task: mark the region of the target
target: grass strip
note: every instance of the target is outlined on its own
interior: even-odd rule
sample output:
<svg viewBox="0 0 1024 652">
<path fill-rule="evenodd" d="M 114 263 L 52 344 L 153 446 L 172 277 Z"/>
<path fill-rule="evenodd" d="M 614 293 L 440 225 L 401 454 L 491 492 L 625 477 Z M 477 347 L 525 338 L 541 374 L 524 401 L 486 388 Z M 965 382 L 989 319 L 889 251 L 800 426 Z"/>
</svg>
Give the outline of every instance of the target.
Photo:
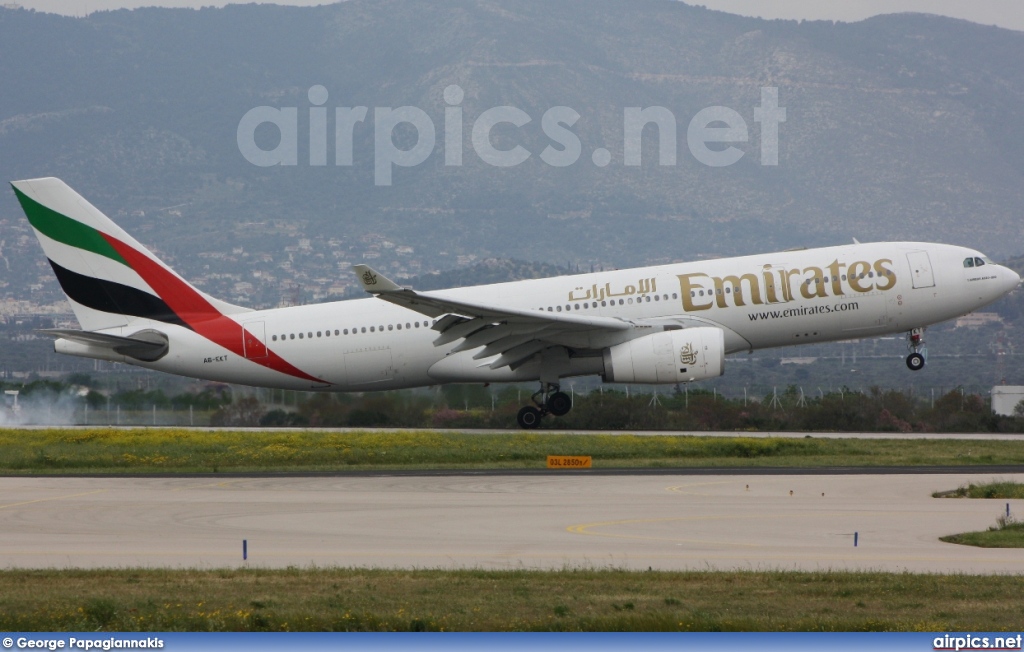
<svg viewBox="0 0 1024 652">
<path fill-rule="evenodd" d="M 0 631 L 28 631 L 628 631 L 1001 631 L 1019 621 L 1024 606 L 1019 577 L 862 572 L 646 572 L 584 569 L 549 571 L 302 569 L 197 570 L 0 570 Z"/>
<path fill-rule="evenodd" d="M 532 434 L 528 433 L 469 434 L 433 431 L 363 432 L 281 431 L 203 431 L 169 428 L 147 429 L 0 429 L 0 474 L 18 474 L 188 472 L 313 471 L 408 469 L 513 469 L 544 468 L 547 455 L 592 455 L 595 468 L 705 466 L 768 466 L 791 467 L 1024 464 L 1024 441 L 968 440 L 883 440 L 732 437 Z"/>
<path fill-rule="evenodd" d="M 997 526 L 985 531 L 966 533 L 941 537 L 942 541 L 958 544 L 987 548 L 1024 548 L 1024 521 Z"/>
<path fill-rule="evenodd" d="M 933 497 L 948 498 L 1006 499 L 1024 499 L 1024 484 L 1011 481 L 998 481 L 979 485 L 972 484 L 963 485 L 954 490 L 938 492 L 933 493 Z"/>
<path fill-rule="evenodd" d="M 1007 515 L 998 518 L 996 524 L 985 531 L 963 533 L 941 537 L 942 541 L 957 544 L 988 548 L 1024 548 L 1024 522 L 1017 521 L 1009 515 L 1009 503 Z M 998 481 L 979 485 L 972 484 L 963 485 L 954 490 L 933 493 L 933 497 L 946 498 L 1007 499 L 1017 499 L 1024 498 L 1024 484 L 1011 481 Z"/>
</svg>

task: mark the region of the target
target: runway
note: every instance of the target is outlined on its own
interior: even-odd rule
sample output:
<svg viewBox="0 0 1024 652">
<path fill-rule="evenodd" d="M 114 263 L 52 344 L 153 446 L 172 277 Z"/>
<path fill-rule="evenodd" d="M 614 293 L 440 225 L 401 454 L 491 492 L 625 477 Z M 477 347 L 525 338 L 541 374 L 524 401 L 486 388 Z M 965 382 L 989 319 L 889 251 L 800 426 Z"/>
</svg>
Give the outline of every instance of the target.
<svg viewBox="0 0 1024 652">
<path fill-rule="evenodd" d="M 538 475 L 444 475 L 107 478 L 0 477 L 0 568 L 335 566 L 422 568 L 550 569 L 582 567 L 672 570 L 693 569 L 861 569 L 920 572 L 1017 573 L 1024 571 L 1024 549 L 982 549 L 941 543 L 940 535 L 988 528 L 1005 510 L 1006 500 L 932 499 L 931 492 L 994 479 L 1024 481 L 1024 474 L 811 475 Z M 1024 501 L 1015 501 L 1010 510 L 1024 515 Z M 248 561 L 242 560 L 242 541 L 247 540 Z"/>
</svg>

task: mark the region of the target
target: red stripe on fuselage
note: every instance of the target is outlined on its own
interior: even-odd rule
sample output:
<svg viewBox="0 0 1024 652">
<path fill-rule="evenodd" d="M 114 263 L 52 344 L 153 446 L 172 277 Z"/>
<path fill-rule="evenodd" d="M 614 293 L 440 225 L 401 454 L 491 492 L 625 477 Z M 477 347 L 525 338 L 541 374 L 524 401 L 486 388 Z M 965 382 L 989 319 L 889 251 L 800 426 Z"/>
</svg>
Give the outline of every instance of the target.
<svg viewBox="0 0 1024 652">
<path fill-rule="evenodd" d="M 186 283 L 151 259 L 123 242 L 106 234 L 101 235 L 114 248 L 172 310 L 196 333 L 244 358 L 243 336 L 248 334 L 241 325 L 221 313 Z M 327 382 L 304 372 L 282 358 L 267 347 L 267 357 L 250 361 L 285 374 L 317 383 Z"/>
</svg>

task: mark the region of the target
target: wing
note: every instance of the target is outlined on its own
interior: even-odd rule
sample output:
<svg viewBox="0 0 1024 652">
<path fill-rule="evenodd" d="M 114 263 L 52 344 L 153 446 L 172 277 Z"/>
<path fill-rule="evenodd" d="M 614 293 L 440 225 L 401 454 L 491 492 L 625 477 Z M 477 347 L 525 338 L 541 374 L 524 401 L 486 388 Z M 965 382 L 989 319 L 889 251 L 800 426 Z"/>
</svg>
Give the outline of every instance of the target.
<svg viewBox="0 0 1024 652">
<path fill-rule="evenodd" d="M 354 265 L 354 270 L 364 290 L 383 300 L 399 305 L 432 318 L 442 317 L 431 327 L 440 333 L 434 341 L 435 347 L 462 340 L 453 348 L 452 353 L 480 348 L 473 358 L 479 360 L 498 357 L 486 364 L 494 370 L 509 365 L 513 370 L 544 349 L 553 346 L 566 346 L 572 348 L 589 348 L 621 332 L 621 339 L 631 339 L 626 333 L 635 328 L 649 328 L 625 319 L 524 310 L 452 298 L 442 292 L 418 292 L 398 285 L 366 265 Z"/>
</svg>

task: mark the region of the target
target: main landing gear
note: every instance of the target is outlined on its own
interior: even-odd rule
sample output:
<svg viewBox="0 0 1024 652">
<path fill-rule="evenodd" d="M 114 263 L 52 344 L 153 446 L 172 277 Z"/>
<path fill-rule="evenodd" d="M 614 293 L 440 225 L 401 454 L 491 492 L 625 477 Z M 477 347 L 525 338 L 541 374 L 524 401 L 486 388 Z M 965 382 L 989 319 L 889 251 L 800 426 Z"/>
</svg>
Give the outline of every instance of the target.
<svg viewBox="0 0 1024 652">
<path fill-rule="evenodd" d="M 923 368 L 925 364 L 925 354 L 921 351 L 925 351 L 923 338 L 924 328 L 915 328 L 910 331 L 908 335 L 908 347 L 912 352 L 906 357 L 906 364 L 909 369 L 913 371 L 917 371 Z"/>
<path fill-rule="evenodd" d="M 517 415 L 517 421 L 520 427 L 526 429 L 535 429 L 539 426 L 543 417 L 547 414 L 551 414 L 555 416 L 562 416 L 568 413 L 572 407 L 572 400 L 566 393 L 562 392 L 557 384 L 549 383 L 542 383 L 539 391 L 533 394 L 531 399 L 536 406 L 526 406 L 520 409 Z"/>
</svg>

